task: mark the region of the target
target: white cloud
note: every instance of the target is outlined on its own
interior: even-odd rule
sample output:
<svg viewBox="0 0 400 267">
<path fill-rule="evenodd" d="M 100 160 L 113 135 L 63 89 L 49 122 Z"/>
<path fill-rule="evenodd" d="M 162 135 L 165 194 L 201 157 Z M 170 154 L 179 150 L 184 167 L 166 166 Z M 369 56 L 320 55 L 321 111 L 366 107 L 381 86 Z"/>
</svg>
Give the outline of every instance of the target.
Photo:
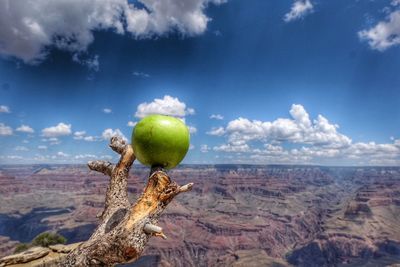
<svg viewBox="0 0 400 267">
<path fill-rule="evenodd" d="M 218 114 L 212 114 L 210 117 L 210 119 L 223 120 L 224 118 L 222 115 Z"/>
<path fill-rule="evenodd" d="M 48 48 L 53 47 L 74 53 L 83 53 L 94 40 L 93 30 L 110 30 L 120 34 L 127 33 L 136 38 L 149 38 L 166 34 L 170 32 L 178 31 L 184 35 L 196 35 L 204 32 L 210 19 L 205 15 L 204 10 L 209 3 L 220 4 L 225 1 L 215 0 L 172 0 L 168 1 L 160 0 L 140 0 L 139 4 L 144 5 L 144 9 L 136 3 L 130 3 L 126 0 L 59 0 L 55 1 L 39 0 L 16 1 L 10 0 L 2 0 L 0 4 L 0 51 L 1 55 L 16 57 L 28 63 L 37 63 L 45 59 L 48 53 Z"/>
<path fill-rule="evenodd" d="M 200 147 L 200 151 L 203 153 L 207 153 L 210 149 L 208 145 L 206 144 L 202 144 Z"/>
<path fill-rule="evenodd" d="M 43 145 L 39 145 L 38 148 L 38 149 L 43 150 L 47 150 L 47 146 Z"/>
<path fill-rule="evenodd" d="M 363 157 L 367 156 L 380 157 L 394 157 L 399 156 L 400 151 L 399 147 L 397 147 L 395 142 L 392 144 L 378 144 L 374 142 L 365 143 L 361 142 L 354 144 L 344 151 L 345 153 L 350 155 Z"/>
<path fill-rule="evenodd" d="M 8 155 L 7 158 L 10 159 L 17 159 L 18 160 L 23 159 L 23 157 L 14 155 Z"/>
<path fill-rule="evenodd" d="M 108 114 L 112 113 L 112 109 L 108 108 L 104 108 L 103 111 L 104 113 Z"/>
<path fill-rule="evenodd" d="M 10 113 L 10 111 L 9 107 L 4 105 L 0 105 L 0 113 Z"/>
<path fill-rule="evenodd" d="M 34 133 L 33 127 L 32 129 L 30 126 L 26 125 L 22 125 L 15 130 L 17 131 L 27 133 Z"/>
<path fill-rule="evenodd" d="M 279 118 L 273 121 L 266 121 L 266 122 L 255 120 L 252 121 L 248 119 L 239 117 L 238 119 L 229 122 L 226 129 L 219 129 L 219 132 L 225 131 L 229 138 L 229 142 L 240 141 L 248 142 L 254 140 L 276 142 L 289 141 L 287 142 L 329 146 L 348 146 L 351 142 L 350 138 L 338 132 L 339 125 L 331 124 L 326 118 L 318 114 L 317 119 L 312 122 L 309 117 L 303 106 L 294 104 L 291 108 L 290 113 L 293 118 Z"/>
<path fill-rule="evenodd" d="M 285 22 L 288 22 L 302 18 L 308 14 L 312 13 L 314 8 L 313 5 L 310 0 L 295 0 L 293 4 L 289 13 L 285 14 L 284 19 Z"/>
<path fill-rule="evenodd" d="M 135 71 L 132 73 L 134 76 L 146 78 L 150 78 L 150 75 L 146 73 L 142 72 Z"/>
<path fill-rule="evenodd" d="M 128 121 L 127 126 L 131 127 L 135 127 L 137 123 L 138 122 Z"/>
<path fill-rule="evenodd" d="M 392 143 L 382 144 L 371 142 L 361 142 L 353 143 L 351 139 L 338 131 L 339 126 L 330 122 L 323 115 L 318 115 L 313 121 L 302 105 L 294 104 L 290 110 L 290 118 L 278 118 L 272 121 L 262 121 L 239 118 L 228 122 L 228 126 L 214 129 L 215 134 L 219 132 L 226 136 L 226 143 L 212 147 L 215 152 L 234 153 L 232 160 L 239 163 L 296 163 L 307 164 L 314 163 L 318 164 L 369 165 L 377 164 L 382 165 L 395 165 L 400 162 L 400 139 L 391 138 Z M 203 150 L 208 151 L 206 145 Z"/>
<path fill-rule="evenodd" d="M 366 143 L 362 142 L 351 144 L 351 145 L 345 148 L 340 148 L 302 147 L 300 150 L 296 151 L 299 154 L 306 155 L 310 157 L 315 159 L 322 158 L 334 158 L 345 163 L 346 165 L 346 161 L 351 162 L 356 164 L 369 165 L 378 164 L 378 160 L 380 165 L 389 165 L 395 160 L 400 161 L 400 148 L 395 145 L 395 143 L 383 144 L 378 144 L 374 142 L 370 142 Z"/>
<path fill-rule="evenodd" d="M 114 136 L 119 136 L 123 138 L 126 142 L 128 140 L 122 132 L 118 129 L 113 130 L 115 129 L 107 128 L 109 129 L 105 129 L 102 134 L 103 139 L 108 141 Z"/>
<path fill-rule="evenodd" d="M 229 152 L 233 152 L 237 153 L 242 152 L 249 152 L 250 150 L 250 148 L 248 144 L 244 144 L 238 145 L 230 144 L 230 143 L 228 144 L 223 144 L 219 146 L 214 146 L 213 149 L 214 151 Z"/>
<path fill-rule="evenodd" d="M 58 125 L 46 128 L 42 130 L 42 135 L 46 137 L 54 137 L 70 135 L 71 133 L 71 124 L 66 124 L 61 122 Z"/>
<path fill-rule="evenodd" d="M 23 146 L 16 146 L 14 149 L 14 150 L 19 151 L 29 151 L 29 149 L 27 147 Z"/>
<path fill-rule="evenodd" d="M 388 18 L 384 21 L 380 21 L 373 27 L 367 30 L 363 30 L 357 33 L 361 40 L 366 40 L 371 48 L 379 51 L 383 51 L 393 46 L 400 44 L 400 10 L 396 10 L 389 14 Z"/>
<path fill-rule="evenodd" d="M 57 156 L 62 157 L 69 157 L 69 154 L 67 154 L 61 151 L 59 151 L 58 153 L 57 151 Z"/>
<path fill-rule="evenodd" d="M 0 136 L 8 136 L 13 134 L 13 132 L 12 128 L 2 123 L 0 123 Z"/>
<path fill-rule="evenodd" d="M 86 135 L 86 131 L 75 131 L 74 134 L 73 139 L 77 140 L 81 140 L 90 142 L 99 141 L 101 140 L 101 138 L 96 136 L 90 136 Z"/>
<path fill-rule="evenodd" d="M 173 116 L 183 118 L 188 115 L 192 115 L 196 112 L 191 108 L 186 108 L 186 103 L 182 102 L 177 98 L 169 96 L 170 95 L 166 95 L 161 99 L 155 99 L 149 103 L 145 102 L 138 105 L 137 110 L 135 116 L 139 118 L 142 118 L 148 115 L 155 114 L 159 114 Z"/>
<path fill-rule="evenodd" d="M 84 141 L 93 142 L 95 141 L 99 141 L 99 138 L 95 136 L 85 136 L 83 139 Z"/>
<path fill-rule="evenodd" d="M 190 134 L 195 134 L 197 132 L 197 128 L 193 126 L 188 126 L 188 127 Z"/>
<path fill-rule="evenodd" d="M 86 135 L 86 131 L 77 131 L 75 132 L 74 133 L 74 139 L 79 138 L 80 138 Z"/>
<path fill-rule="evenodd" d="M 56 137 L 53 137 L 49 138 L 43 138 L 42 141 L 45 142 L 49 142 L 50 145 L 57 145 L 61 143 L 61 141 Z"/>
<path fill-rule="evenodd" d="M 278 145 L 265 144 L 263 149 L 253 148 L 243 151 L 245 154 L 233 157 L 237 162 L 248 163 L 254 163 L 269 164 L 273 163 L 292 164 L 312 164 L 335 165 L 390 165 L 394 166 L 400 164 L 400 148 L 395 146 L 395 144 L 377 144 L 373 142 L 367 143 L 356 143 L 346 147 L 336 148 L 320 146 L 303 146 L 299 148 L 293 148 L 291 149 Z M 237 153 L 241 149 L 232 149 L 229 144 L 218 151 L 230 152 Z"/>
<path fill-rule="evenodd" d="M 92 158 L 96 158 L 96 156 L 92 154 L 81 154 L 79 155 L 75 155 L 74 158 L 77 159 L 81 159 Z"/>
<path fill-rule="evenodd" d="M 217 136 L 221 136 L 225 134 L 225 131 L 224 127 L 218 127 L 216 128 L 212 128 L 210 131 L 206 132 L 206 134 L 211 135 Z"/>
<path fill-rule="evenodd" d="M 80 54 L 79 53 L 75 53 L 74 55 L 73 53 L 72 60 L 84 66 L 85 66 L 90 70 L 94 71 L 95 72 L 99 71 L 100 68 L 99 57 L 98 55 L 94 55 L 93 57 L 84 57 Z"/>
</svg>

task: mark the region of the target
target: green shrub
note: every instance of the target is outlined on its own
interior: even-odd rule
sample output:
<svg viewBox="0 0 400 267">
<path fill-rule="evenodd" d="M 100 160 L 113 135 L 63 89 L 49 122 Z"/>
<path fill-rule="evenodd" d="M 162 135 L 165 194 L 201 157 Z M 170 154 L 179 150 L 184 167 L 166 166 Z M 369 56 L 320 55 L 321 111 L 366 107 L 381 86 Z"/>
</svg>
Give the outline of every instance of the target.
<svg viewBox="0 0 400 267">
<path fill-rule="evenodd" d="M 47 247 L 51 245 L 60 244 L 65 244 L 67 240 L 66 238 L 61 235 L 57 234 L 58 233 L 44 232 L 46 233 L 42 233 L 35 237 L 33 241 L 31 242 L 32 246 L 38 246 Z"/>
<path fill-rule="evenodd" d="M 30 247 L 29 244 L 24 243 L 21 243 L 17 244 L 17 245 L 14 250 L 14 253 L 19 253 L 26 250 Z"/>
</svg>

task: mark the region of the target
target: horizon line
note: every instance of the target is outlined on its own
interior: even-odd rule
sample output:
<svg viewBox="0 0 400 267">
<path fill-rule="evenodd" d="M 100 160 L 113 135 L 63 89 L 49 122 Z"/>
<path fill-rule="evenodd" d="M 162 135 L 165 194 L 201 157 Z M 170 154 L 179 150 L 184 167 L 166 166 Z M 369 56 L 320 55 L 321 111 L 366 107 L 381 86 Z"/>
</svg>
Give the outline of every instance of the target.
<svg viewBox="0 0 400 267">
<path fill-rule="evenodd" d="M 317 167 L 340 168 L 400 168 L 400 166 L 392 165 L 330 165 L 308 164 L 281 164 L 277 163 L 265 164 L 236 163 L 219 163 L 215 164 L 209 163 L 186 163 L 184 164 L 180 164 L 176 167 L 174 169 L 181 167 L 188 166 L 194 166 L 192 165 L 199 166 L 252 166 L 263 167 L 272 166 L 283 167 L 287 166 L 298 167 Z M 33 164 L 25 163 L 20 163 L 22 164 L 16 163 L 7 164 L 0 163 L 0 167 L 7 166 L 35 166 L 46 165 L 65 166 L 72 165 L 76 166 L 87 165 L 87 163 L 31 163 Z M 151 168 L 142 164 L 135 164 L 135 167 L 146 168 Z"/>
</svg>

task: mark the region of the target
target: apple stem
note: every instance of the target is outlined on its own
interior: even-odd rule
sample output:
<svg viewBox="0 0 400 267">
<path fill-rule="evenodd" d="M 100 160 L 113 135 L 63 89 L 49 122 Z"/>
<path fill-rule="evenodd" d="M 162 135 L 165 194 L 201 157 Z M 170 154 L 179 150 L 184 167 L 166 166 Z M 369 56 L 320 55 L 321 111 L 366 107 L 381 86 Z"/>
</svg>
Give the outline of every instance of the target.
<svg viewBox="0 0 400 267">
<path fill-rule="evenodd" d="M 158 165 L 154 165 L 153 167 L 152 165 L 150 172 L 150 176 L 154 174 L 153 173 L 157 172 L 159 171 L 167 173 L 166 172 L 166 171 L 162 166 Z"/>
</svg>

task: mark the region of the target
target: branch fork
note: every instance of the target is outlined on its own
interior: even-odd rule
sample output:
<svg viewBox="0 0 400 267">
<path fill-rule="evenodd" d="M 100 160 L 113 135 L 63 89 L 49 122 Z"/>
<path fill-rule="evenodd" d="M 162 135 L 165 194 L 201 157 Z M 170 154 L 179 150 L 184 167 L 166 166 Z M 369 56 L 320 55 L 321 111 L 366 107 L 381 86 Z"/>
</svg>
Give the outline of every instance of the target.
<svg viewBox="0 0 400 267">
<path fill-rule="evenodd" d="M 116 264 L 123 263 L 132 262 L 139 258 L 145 247 L 150 237 L 154 236 L 166 239 L 163 229 L 157 225 L 158 220 L 161 214 L 173 198 L 180 193 L 191 191 L 193 183 L 180 186 L 175 182 L 171 180 L 167 173 L 163 169 L 159 167 L 152 168 L 146 185 L 142 194 L 133 206 L 128 200 L 127 181 L 130 169 L 135 159 L 132 147 L 124 140 L 118 136 L 112 137 L 109 145 L 112 150 L 121 155 L 119 162 L 115 165 L 107 161 L 98 160 L 88 162 L 89 169 L 110 176 L 110 180 L 107 190 L 104 209 L 100 216 L 100 223 L 88 241 L 84 242 L 74 250 L 70 252 L 67 256 L 60 264 L 60 266 L 112 266 Z"/>
</svg>

